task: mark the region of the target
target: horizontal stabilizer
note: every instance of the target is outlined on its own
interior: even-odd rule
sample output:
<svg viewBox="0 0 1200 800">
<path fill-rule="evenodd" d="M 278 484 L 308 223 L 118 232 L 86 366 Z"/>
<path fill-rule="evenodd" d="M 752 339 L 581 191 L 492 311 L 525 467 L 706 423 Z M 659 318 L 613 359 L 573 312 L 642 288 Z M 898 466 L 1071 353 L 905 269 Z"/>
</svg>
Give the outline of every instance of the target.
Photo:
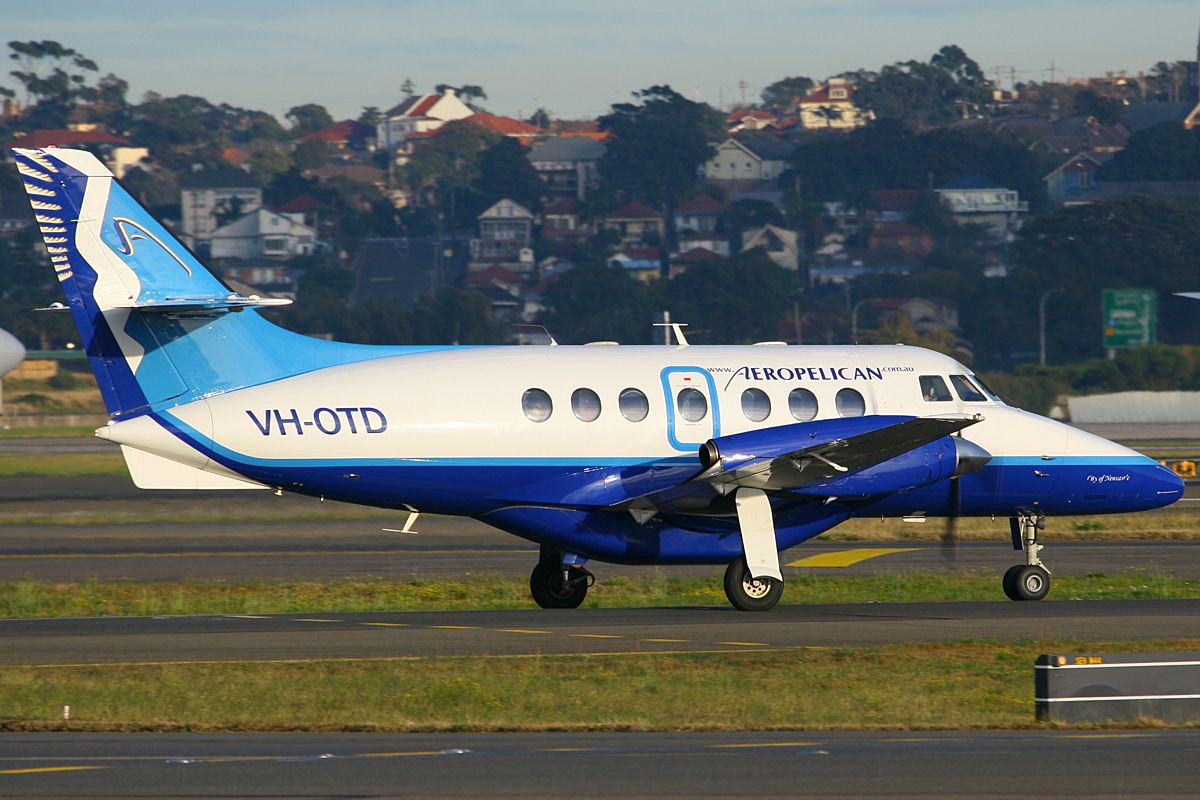
<svg viewBox="0 0 1200 800">
<path fill-rule="evenodd" d="M 204 314 L 210 312 L 284 306 L 292 303 L 291 299 L 275 298 L 262 298 L 256 295 L 244 296 L 235 293 L 223 296 L 173 297 L 143 300 L 136 303 L 118 305 L 114 307 L 133 309 L 143 312 L 171 314 Z"/>
<path fill-rule="evenodd" d="M 121 450 L 134 483 L 138 488 L 149 489 L 206 490 L 261 489 L 270 488 L 257 483 L 204 471 L 191 466 L 122 444 Z"/>
</svg>

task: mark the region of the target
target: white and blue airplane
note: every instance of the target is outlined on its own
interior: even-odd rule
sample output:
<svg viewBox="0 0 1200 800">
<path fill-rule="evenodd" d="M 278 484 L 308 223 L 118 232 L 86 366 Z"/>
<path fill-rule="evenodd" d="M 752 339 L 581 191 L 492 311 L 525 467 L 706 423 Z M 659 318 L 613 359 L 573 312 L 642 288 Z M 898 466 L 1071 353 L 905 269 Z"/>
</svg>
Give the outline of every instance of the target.
<svg viewBox="0 0 1200 800">
<path fill-rule="evenodd" d="M 1009 516 L 1014 549 L 1024 550 L 1024 562 L 1009 569 L 1002 584 L 1011 599 L 1038 600 L 1050 589 L 1037 538 L 1047 515 L 1098 514 L 1157 508 L 1179 500 L 1185 486 L 1171 470 L 1125 447 L 1002 403 L 969 369 L 943 354 L 905 346 L 689 346 L 678 328 L 676 346 L 367 346 L 315 340 L 283 329 L 261 317 L 258 310 L 285 302 L 233 293 L 128 195 L 101 162 L 84 150 L 48 149 L 12 151 L 112 420 L 95 435 L 120 446 L 135 484 L 146 489 L 271 489 L 407 511 L 406 530 L 420 512 L 472 517 L 541 545 L 530 592 L 541 607 L 577 607 L 594 579 L 584 566 L 589 559 L 626 564 L 726 564 L 725 593 L 739 610 L 765 610 L 778 603 L 784 586 L 778 554 L 853 517 Z"/>
</svg>

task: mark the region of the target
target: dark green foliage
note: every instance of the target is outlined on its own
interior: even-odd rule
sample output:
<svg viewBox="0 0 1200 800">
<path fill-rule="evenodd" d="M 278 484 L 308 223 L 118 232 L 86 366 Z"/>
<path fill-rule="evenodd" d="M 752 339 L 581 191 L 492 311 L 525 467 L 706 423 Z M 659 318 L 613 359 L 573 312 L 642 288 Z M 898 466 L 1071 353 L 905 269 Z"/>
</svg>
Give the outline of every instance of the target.
<svg viewBox="0 0 1200 800">
<path fill-rule="evenodd" d="M 705 104 L 690 101 L 667 86 L 654 86 L 633 94 L 641 102 L 614 104 L 611 113 L 600 118 L 600 128 L 612 135 L 600 165 L 604 193 L 615 202 L 637 199 L 657 208 L 673 207 L 694 189 L 698 168 L 714 153 L 711 143 L 722 135 L 723 115 Z"/>
<path fill-rule="evenodd" d="M 540 211 L 540 199 L 545 187 L 526 155 L 521 145 L 513 137 L 504 137 L 479 155 L 478 164 L 478 177 L 472 186 L 480 194 L 479 213 L 503 198 L 512 199 L 534 212 Z"/>
<path fill-rule="evenodd" d="M 1124 115 L 1124 104 L 1118 99 L 1099 95 L 1090 89 L 1085 89 L 1076 94 L 1074 100 L 1074 109 L 1076 114 L 1095 118 L 1100 123 L 1106 125 L 1112 125 L 1120 122 Z"/>
<path fill-rule="evenodd" d="M 1196 342 L 1200 337 L 1195 324 L 1197 316 L 1194 302 L 1171 297 L 1171 293 L 1197 288 L 1196 253 L 1200 251 L 1200 213 L 1150 198 L 1135 197 L 1114 202 L 1070 208 L 1029 221 L 1020 233 L 1016 246 L 1016 266 L 1009 287 L 1008 305 L 1012 310 L 1011 334 L 1022 343 L 1017 349 L 1036 350 L 1036 305 L 1043 292 L 1055 288 L 1063 293 L 1048 300 L 1047 328 L 1051 359 L 1059 362 L 1101 355 L 1102 350 L 1101 289 L 1145 287 L 1159 292 L 1159 340 L 1165 343 Z"/>
<path fill-rule="evenodd" d="M 793 275 L 786 272 L 760 252 L 752 252 L 724 261 L 703 262 L 692 267 L 669 282 L 666 288 L 666 306 L 673 320 L 689 323 L 688 335 L 691 340 L 711 344 L 741 344 L 780 339 L 780 322 L 789 315 L 796 288 L 793 284 Z"/>
<path fill-rule="evenodd" d="M 298 137 L 333 124 L 333 119 L 324 106 L 314 103 L 310 103 L 290 108 L 285 116 L 293 125 L 289 132 L 291 136 Z"/>
<path fill-rule="evenodd" d="M 1098 170 L 1095 177 L 1100 181 L 1200 181 L 1200 127 L 1189 131 L 1177 123 L 1164 123 L 1135 133 L 1131 136 L 1126 147 Z"/>
<path fill-rule="evenodd" d="M 796 100 L 804 97 L 815 85 L 812 79 L 804 76 L 785 77 L 762 89 L 761 96 L 763 103 L 769 107 L 783 108 L 793 104 Z"/>
<path fill-rule="evenodd" d="M 964 116 L 966 112 L 980 108 L 989 102 L 992 88 L 977 64 L 955 45 L 947 45 L 933 55 L 928 63 L 912 60 L 884 66 L 878 73 L 862 70 L 846 74 L 855 82 L 857 89 L 857 102 L 872 110 L 878 118 L 899 120 L 912 127 L 948 123 Z"/>
<path fill-rule="evenodd" d="M 564 274 L 546 290 L 543 301 L 547 309 L 539 321 L 547 327 L 557 340 L 565 344 L 577 344 L 589 341 L 614 340 L 634 344 L 651 342 L 653 316 L 660 309 L 655 301 L 656 287 L 648 287 L 634 280 L 624 269 L 608 267 L 602 264 L 584 264 Z"/>
</svg>

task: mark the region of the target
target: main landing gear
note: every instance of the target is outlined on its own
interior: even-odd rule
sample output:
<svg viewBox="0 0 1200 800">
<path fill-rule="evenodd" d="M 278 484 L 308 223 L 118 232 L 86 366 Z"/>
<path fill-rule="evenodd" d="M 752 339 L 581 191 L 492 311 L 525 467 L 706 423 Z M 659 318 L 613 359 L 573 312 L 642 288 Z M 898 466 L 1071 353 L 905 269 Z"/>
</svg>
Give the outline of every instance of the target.
<svg viewBox="0 0 1200 800">
<path fill-rule="evenodd" d="M 1008 598 L 1015 601 L 1031 601 L 1044 599 L 1050 588 L 1050 573 L 1043 565 L 1038 555 L 1044 547 L 1037 543 L 1038 532 L 1045 529 L 1045 515 L 1022 514 L 1010 518 L 1010 528 L 1014 550 L 1025 550 L 1025 563 L 1012 566 L 1006 572 L 1003 578 L 1003 589 Z"/>
<path fill-rule="evenodd" d="M 588 589 L 595 581 L 594 576 L 579 563 L 573 563 L 573 557 L 565 557 L 561 554 L 543 549 L 538 563 L 532 571 L 530 578 L 530 591 L 535 602 L 542 608 L 577 608 L 585 599 Z"/>
<path fill-rule="evenodd" d="M 744 558 L 739 558 L 728 566 L 724 578 L 724 587 L 727 598 L 734 607 L 743 611 L 765 611 L 774 607 L 781 599 L 784 586 L 783 581 L 770 577 L 753 578 Z"/>
</svg>

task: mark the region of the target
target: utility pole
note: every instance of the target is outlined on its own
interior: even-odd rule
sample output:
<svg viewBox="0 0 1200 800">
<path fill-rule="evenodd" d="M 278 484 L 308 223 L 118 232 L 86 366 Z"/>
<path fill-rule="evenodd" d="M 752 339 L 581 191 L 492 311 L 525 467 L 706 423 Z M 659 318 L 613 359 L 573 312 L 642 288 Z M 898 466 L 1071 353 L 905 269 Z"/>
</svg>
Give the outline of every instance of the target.
<svg viewBox="0 0 1200 800">
<path fill-rule="evenodd" d="M 743 79 L 737 85 L 740 92 L 740 103 L 743 108 L 746 104 L 746 98 L 745 93 L 747 88 L 749 88 L 749 84 Z"/>
</svg>

